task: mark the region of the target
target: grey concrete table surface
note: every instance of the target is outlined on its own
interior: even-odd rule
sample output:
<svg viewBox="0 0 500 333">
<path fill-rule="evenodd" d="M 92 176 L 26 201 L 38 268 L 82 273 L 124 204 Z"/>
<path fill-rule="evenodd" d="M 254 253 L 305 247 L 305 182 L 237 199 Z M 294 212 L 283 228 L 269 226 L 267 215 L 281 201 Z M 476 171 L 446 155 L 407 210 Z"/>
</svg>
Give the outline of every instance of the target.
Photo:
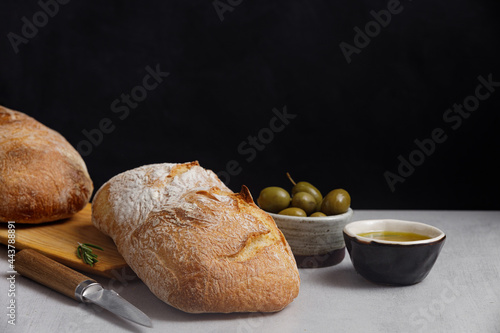
<svg viewBox="0 0 500 333">
<path fill-rule="evenodd" d="M 348 254 L 341 264 L 331 267 L 311 269 L 300 269 L 301 285 L 299 296 L 287 308 L 277 313 L 203 314 L 188 314 L 177 310 L 158 300 L 139 279 L 125 275 L 113 279 L 91 276 L 107 288 L 111 288 L 149 315 L 153 322 L 153 328 L 147 328 L 131 323 L 93 305 L 84 305 L 21 276 L 17 275 L 13 286 L 8 279 L 7 247 L 1 246 L 0 269 L 2 276 L 0 283 L 0 307 L 4 313 L 0 317 L 0 332 L 191 332 L 422 332 L 500 332 L 500 211 L 389 211 L 360 210 L 355 212 L 352 220 L 383 218 L 403 219 L 428 223 L 442 229 L 447 235 L 447 240 L 437 261 L 427 278 L 419 284 L 402 287 L 392 287 L 376 285 L 365 280 L 355 272 Z M 10 299 L 15 299 L 15 325 L 8 324 Z M 15 287 L 15 296 L 8 295 L 11 287 Z"/>
</svg>

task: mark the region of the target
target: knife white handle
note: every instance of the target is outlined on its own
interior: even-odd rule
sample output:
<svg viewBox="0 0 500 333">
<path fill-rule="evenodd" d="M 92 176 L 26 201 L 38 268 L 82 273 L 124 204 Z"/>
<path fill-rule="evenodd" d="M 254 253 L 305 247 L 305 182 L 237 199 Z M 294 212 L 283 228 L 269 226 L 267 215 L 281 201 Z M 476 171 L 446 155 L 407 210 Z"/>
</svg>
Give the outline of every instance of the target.
<svg viewBox="0 0 500 333">
<path fill-rule="evenodd" d="M 18 273 L 65 295 L 76 300 L 81 301 L 75 293 L 78 286 L 84 282 L 87 284 L 90 282 L 97 283 L 94 280 L 59 263 L 32 249 L 24 249 L 17 253 L 15 259 L 15 268 Z"/>
</svg>

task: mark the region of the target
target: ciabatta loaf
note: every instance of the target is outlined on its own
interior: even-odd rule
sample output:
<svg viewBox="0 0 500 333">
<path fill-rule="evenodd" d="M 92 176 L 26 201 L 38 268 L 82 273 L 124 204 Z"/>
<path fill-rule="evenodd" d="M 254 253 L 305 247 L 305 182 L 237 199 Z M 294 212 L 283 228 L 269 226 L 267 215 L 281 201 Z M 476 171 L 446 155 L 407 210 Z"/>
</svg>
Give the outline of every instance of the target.
<svg viewBox="0 0 500 333">
<path fill-rule="evenodd" d="M 88 203 L 93 190 L 93 185 L 84 162 L 79 154 L 62 135 L 23 113 L 5 108 L 0 105 L 0 222 L 13 221 L 20 223 L 39 223 L 53 221 L 69 217 L 81 210 Z"/>
<path fill-rule="evenodd" d="M 281 310 L 298 295 L 300 279 L 295 260 L 288 244 L 271 217 L 255 205 L 247 188 L 243 187 L 241 193 L 234 193 L 222 183 L 213 172 L 200 167 L 197 162 L 182 164 L 157 164 L 140 167 L 117 175 L 102 186 L 96 194 L 92 206 L 92 221 L 97 228 L 112 237 L 119 251 L 129 265 L 157 297 L 176 308 L 190 313 L 213 312 L 271 312 Z"/>
</svg>

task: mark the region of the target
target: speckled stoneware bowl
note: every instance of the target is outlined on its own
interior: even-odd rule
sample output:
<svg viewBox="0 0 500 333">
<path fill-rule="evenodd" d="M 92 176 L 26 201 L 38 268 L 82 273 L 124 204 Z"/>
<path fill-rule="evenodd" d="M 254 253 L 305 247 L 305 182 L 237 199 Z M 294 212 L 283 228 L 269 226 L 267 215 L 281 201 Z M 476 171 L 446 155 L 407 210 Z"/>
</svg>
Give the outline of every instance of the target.
<svg viewBox="0 0 500 333">
<path fill-rule="evenodd" d="M 343 234 L 348 251 L 355 270 L 366 279 L 376 283 L 390 285 L 409 285 L 419 283 L 428 275 L 436 260 L 445 241 L 446 236 L 444 232 L 437 228 L 423 223 L 398 220 L 383 219 L 379 220 L 366 220 L 349 223 L 344 229 Z M 358 234 L 380 231 L 388 231 L 420 234 L 431 238 L 415 241 L 398 241 L 380 240 L 364 237 Z"/>
<path fill-rule="evenodd" d="M 301 217 L 282 215 L 270 213 L 277 225 L 284 235 L 291 248 L 296 260 L 298 268 L 311 268 L 331 266 L 339 263 L 345 258 L 345 245 L 342 233 L 343 229 L 350 220 L 354 211 L 350 208 L 346 213 L 337 215 L 322 217 Z"/>
</svg>

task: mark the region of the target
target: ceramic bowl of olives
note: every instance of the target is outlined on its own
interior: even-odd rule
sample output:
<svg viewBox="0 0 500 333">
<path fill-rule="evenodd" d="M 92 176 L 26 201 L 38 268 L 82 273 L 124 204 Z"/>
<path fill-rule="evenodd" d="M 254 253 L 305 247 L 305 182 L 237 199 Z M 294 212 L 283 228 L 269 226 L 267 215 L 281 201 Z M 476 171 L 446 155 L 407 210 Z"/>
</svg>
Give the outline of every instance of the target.
<svg viewBox="0 0 500 333">
<path fill-rule="evenodd" d="M 311 268 L 331 266 L 339 263 L 345 258 L 345 245 L 342 233 L 343 228 L 348 224 L 354 212 L 350 207 L 351 199 L 349 193 L 343 189 L 335 189 L 329 192 L 324 197 L 316 187 L 307 182 L 301 182 L 295 183 L 292 179 L 293 187 L 290 192 L 280 187 L 273 186 L 265 188 L 261 191 L 257 201 L 258 205 L 272 216 L 278 227 L 284 235 L 294 254 L 298 268 Z"/>
<path fill-rule="evenodd" d="M 436 260 L 444 244 L 446 237 L 445 233 L 436 227 L 423 223 L 410 221 L 387 219 L 369 220 L 351 222 L 345 227 L 343 232 L 346 245 L 354 268 L 364 278 L 375 283 L 387 285 L 412 285 L 420 282 L 428 275 Z"/>
</svg>

